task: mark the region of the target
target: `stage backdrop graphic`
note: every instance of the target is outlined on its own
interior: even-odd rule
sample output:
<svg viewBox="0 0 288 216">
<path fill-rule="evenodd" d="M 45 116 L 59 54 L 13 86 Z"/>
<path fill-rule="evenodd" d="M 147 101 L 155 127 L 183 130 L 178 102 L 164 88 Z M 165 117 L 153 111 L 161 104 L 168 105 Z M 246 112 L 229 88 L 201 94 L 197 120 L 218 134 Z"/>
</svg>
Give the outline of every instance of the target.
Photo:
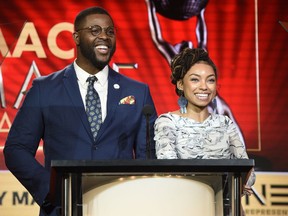
<svg viewBox="0 0 288 216">
<path fill-rule="evenodd" d="M 217 65 L 219 72 L 219 100 L 238 126 L 244 139 L 250 157 L 255 158 L 257 170 L 288 171 L 288 160 L 286 150 L 288 126 L 287 120 L 288 116 L 288 90 L 287 86 L 288 56 L 288 33 L 278 21 L 288 22 L 288 2 L 284 0 L 227 0 L 219 1 L 211 0 L 195 7 L 189 7 L 189 1 L 180 1 L 175 5 L 161 6 L 158 1 L 148 1 L 142 0 L 134 1 L 124 0 L 94 1 L 90 0 L 76 1 L 50 1 L 46 0 L 33 2 L 26 0 L 19 1 L 13 0 L 7 1 L 1 0 L 0 27 L 0 94 L 1 98 L 0 119 L 0 169 L 6 169 L 3 157 L 3 148 L 9 129 L 18 110 L 34 78 L 46 75 L 63 68 L 75 59 L 75 46 L 72 38 L 73 26 L 73 20 L 77 13 L 84 8 L 96 5 L 105 7 L 114 18 L 117 29 L 117 49 L 111 63 L 111 67 L 130 77 L 149 84 L 156 106 L 158 114 L 177 109 L 177 97 L 173 86 L 170 82 L 170 71 L 168 61 L 182 47 L 189 46 L 206 48 Z M 36 157 L 43 163 L 43 154 L 41 146 Z"/>
</svg>

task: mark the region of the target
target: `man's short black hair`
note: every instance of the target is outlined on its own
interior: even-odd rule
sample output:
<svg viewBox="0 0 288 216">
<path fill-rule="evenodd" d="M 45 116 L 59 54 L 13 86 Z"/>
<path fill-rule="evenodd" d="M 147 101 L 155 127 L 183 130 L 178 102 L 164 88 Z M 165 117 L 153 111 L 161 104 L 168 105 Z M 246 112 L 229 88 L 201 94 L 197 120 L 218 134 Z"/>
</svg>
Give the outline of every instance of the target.
<svg viewBox="0 0 288 216">
<path fill-rule="evenodd" d="M 113 20 L 110 14 L 105 9 L 101 7 L 95 6 L 96 7 L 92 7 L 85 9 L 78 13 L 78 14 L 75 19 L 74 24 L 74 26 L 75 30 L 79 29 L 81 26 L 81 24 L 85 18 L 89 15 L 94 14 L 105 14 L 109 16 L 111 19 L 113 23 Z"/>
</svg>

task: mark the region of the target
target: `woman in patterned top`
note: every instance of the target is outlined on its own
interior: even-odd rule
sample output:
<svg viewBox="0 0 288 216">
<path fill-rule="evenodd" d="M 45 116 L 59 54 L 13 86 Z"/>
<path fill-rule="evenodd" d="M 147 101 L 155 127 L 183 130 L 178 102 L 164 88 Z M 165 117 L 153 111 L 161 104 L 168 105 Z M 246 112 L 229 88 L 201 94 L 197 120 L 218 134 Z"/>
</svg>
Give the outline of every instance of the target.
<svg viewBox="0 0 288 216">
<path fill-rule="evenodd" d="M 217 91 L 217 70 L 215 65 L 205 50 L 200 48 L 194 49 L 187 48 L 172 58 L 171 65 L 172 76 L 171 74 L 172 83 L 175 87 L 176 93 L 179 97 L 178 103 L 181 109 L 175 111 L 166 113 L 159 116 L 155 123 L 156 155 L 158 159 L 248 159 L 246 149 L 239 136 L 236 126 L 229 117 L 213 113 L 209 110 L 208 106 L 216 95 Z M 252 192 L 251 187 L 255 181 L 255 174 L 252 172 L 247 183 L 244 188 L 244 193 L 250 195 Z"/>
</svg>

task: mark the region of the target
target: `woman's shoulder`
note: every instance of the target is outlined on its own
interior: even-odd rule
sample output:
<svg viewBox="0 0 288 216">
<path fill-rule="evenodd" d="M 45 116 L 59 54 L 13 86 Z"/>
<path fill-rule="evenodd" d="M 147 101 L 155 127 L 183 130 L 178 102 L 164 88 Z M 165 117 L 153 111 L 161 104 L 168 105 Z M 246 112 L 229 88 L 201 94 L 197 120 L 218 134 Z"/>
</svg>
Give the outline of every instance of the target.
<svg viewBox="0 0 288 216">
<path fill-rule="evenodd" d="M 177 111 L 173 111 L 169 112 L 163 113 L 159 115 L 158 119 L 161 118 L 162 119 L 163 118 L 167 118 L 172 120 L 173 119 L 179 119 L 181 117 L 178 113 Z"/>
<path fill-rule="evenodd" d="M 166 112 L 168 113 L 163 113 L 159 115 L 157 119 L 168 119 L 166 118 L 171 119 L 172 117 L 172 116 L 171 112 Z"/>
<path fill-rule="evenodd" d="M 211 115 L 211 121 L 216 122 L 217 122 L 227 125 L 233 124 L 233 122 L 229 117 L 229 116 L 221 114 L 217 114 L 213 113 Z"/>
<path fill-rule="evenodd" d="M 173 111 L 174 112 L 169 112 L 160 114 L 156 120 L 156 123 L 163 122 L 177 122 L 175 121 L 179 120 L 180 116 L 178 115 L 177 114 L 177 113 Z"/>
</svg>

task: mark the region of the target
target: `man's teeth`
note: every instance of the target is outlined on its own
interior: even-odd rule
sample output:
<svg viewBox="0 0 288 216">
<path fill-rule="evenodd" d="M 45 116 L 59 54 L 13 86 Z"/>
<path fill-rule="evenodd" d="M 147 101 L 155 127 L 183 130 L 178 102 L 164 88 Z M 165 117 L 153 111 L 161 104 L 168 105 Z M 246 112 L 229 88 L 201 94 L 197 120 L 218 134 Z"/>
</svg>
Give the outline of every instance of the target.
<svg viewBox="0 0 288 216">
<path fill-rule="evenodd" d="M 104 45 L 100 45 L 95 47 L 98 49 L 103 49 L 107 50 L 108 48 L 108 47 Z"/>
<path fill-rule="evenodd" d="M 108 54 L 109 51 L 108 46 L 102 45 L 98 45 L 97 47 L 96 45 L 96 50 L 100 53 L 105 55 Z"/>
</svg>

